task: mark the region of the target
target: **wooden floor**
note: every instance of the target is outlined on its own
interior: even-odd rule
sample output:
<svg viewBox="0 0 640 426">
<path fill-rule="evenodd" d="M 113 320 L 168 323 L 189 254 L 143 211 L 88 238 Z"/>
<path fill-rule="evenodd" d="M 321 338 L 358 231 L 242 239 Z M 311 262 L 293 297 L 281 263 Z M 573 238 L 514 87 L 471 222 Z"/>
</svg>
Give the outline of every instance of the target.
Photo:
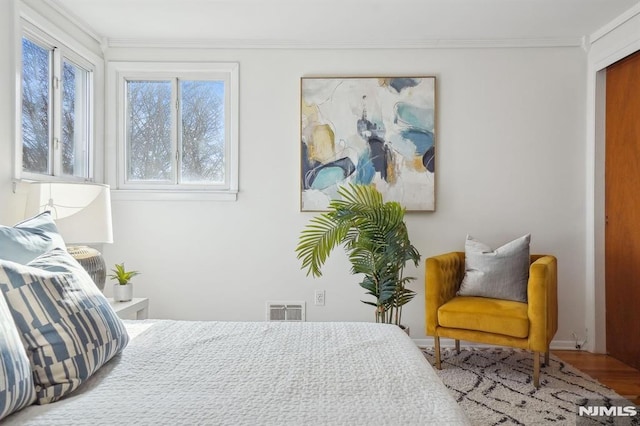
<svg viewBox="0 0 640 426">
<path fill-rule="evenodd" d="M 550 351 L 556 356 L 604 384 L 637 405 L 640 405 L 640 370 L 635 369 L 621 362 L 610 356 L 602 354 L 597 354 L 581 351 Z"/>
</svg>

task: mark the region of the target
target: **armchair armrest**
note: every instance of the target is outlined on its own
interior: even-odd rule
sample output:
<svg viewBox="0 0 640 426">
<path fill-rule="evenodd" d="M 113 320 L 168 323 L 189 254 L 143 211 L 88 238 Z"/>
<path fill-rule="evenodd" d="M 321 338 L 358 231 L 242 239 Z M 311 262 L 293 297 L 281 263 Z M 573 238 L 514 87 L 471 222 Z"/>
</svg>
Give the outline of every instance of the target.
<svg viewBox="0 0 640 426">
<path fill-rule="evenodd" d="M 557 261 L 555 257 L 550 255 L 531 255 L 532 261 L 529 272 L 528 291 L 528 315 L 530 324 L 529 345 L 531 350 L 539 352 L 547 352 L 549 344 L 557 331 L 558 310 L 557 297 Z"/>
<path fill-rule="evenodd" d="M 425 265 L 425 295 L 426 317 L 426 327 L 427 335 L 434 336 L 437 325 L 437 312 L 440 307 L 455 296 L 464 275 L 465 259 L 464 252 L 453 252 L 427 258 Z"/>
</svg>

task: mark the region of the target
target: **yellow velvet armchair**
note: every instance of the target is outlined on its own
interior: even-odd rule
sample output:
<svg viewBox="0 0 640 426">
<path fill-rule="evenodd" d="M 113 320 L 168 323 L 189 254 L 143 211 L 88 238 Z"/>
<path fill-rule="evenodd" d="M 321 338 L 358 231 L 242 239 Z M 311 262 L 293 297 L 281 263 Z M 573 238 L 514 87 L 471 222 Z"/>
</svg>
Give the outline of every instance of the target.
<svg viewBox="0 0 640 426">
<path fill-rule="evenodd" d="M 465 252 L 452 252 L 428 258 L 426 262 L 425 284 L 426 328 L 427 335 L 434 336 L 436 368 L 441 369 L 440 337 L 455 339 L 456 351 L 460 350 L 459 341 L 461 340 L 519 348 L 534 351 L 533 385 L 539 388 L 540 362 L 540 354 L 545 354 L 545 365 L 549 360 L 549 345 L 557 330 L 557 259 L 550 255 L 531 255 L 527 293 L 527 303 L 482 297 L 456 296 L 465 272 Z"/>
</svg>

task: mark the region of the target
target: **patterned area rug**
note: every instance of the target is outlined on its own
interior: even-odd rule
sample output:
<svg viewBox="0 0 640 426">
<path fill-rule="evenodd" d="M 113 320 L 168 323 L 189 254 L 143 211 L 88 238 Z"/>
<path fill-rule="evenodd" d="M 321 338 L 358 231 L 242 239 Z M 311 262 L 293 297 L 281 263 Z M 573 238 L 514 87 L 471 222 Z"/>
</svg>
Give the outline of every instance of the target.
<svg viewBox="0 0 640 426">
<path fill-rule="evenodd" d="M 540 389 L 535 389 L 532 384 L 533 358 L 529 352 L 519 350 L 495 348 L 485 349 L 464 349 L 457 355 L 455 349 L 442 348 L 442 370 L 435 370 L 444 383 L 465 411 L 474 425 L 484 426 L 493 425 L 595 425 L 599 424 L 616 425 L 640 425 L 640 414 L 632 417 L 577 417 L 578 405 L 633 405 L 610 389 L 558 358 L 552 355 L 550 359 L 550 365 L 541 368 Z M 430 363 L 434 365 L 435 359 L 432 348 L 428 348 L 422 350 Z"/>
</svg>

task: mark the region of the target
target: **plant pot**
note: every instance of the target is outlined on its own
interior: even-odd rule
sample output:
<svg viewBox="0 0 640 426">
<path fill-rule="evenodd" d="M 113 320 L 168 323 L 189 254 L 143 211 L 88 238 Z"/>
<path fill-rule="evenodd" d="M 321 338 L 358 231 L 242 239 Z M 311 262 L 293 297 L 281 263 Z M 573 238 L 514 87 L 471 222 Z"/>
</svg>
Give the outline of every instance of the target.
<svg viewBox="0 0 640 426">
<path fill-rule="evenodd" d="M 133 285 L 130 283 L 124 285 L 118 284 L 114 284 L 113 297 L 115 302 L 122 302 L 131 301 L 133 297 Z"/>
<path fill-rule="evenodd" d="M 401 325 L 398 326 L 409 336 L 410 334 L 410 330 L 409 326 Z"/>
</svg>

